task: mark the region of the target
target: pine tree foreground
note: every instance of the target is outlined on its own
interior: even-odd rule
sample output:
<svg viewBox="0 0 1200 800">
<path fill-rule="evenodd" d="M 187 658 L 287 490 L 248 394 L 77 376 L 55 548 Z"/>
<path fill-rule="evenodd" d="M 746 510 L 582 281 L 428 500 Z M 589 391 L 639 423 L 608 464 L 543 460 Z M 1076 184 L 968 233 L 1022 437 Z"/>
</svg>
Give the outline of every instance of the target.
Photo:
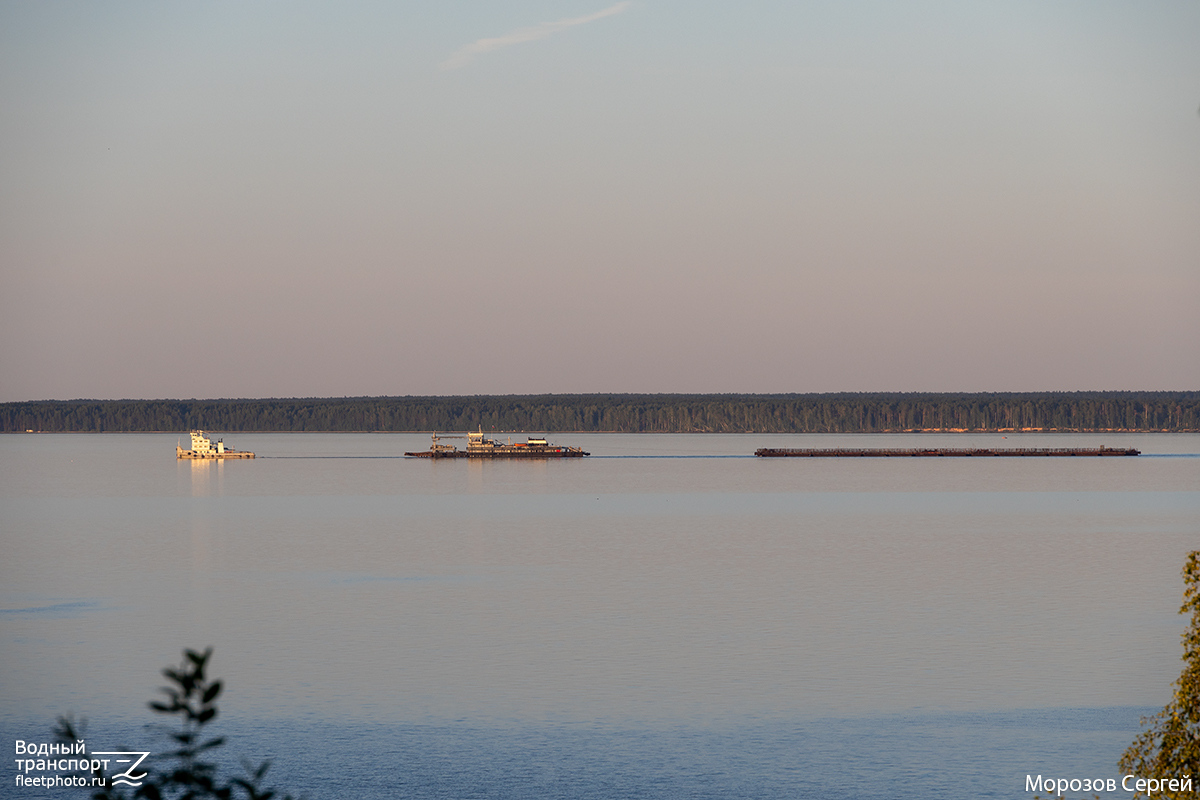
<svg viewBox="0 0 1200 800">
<path fill-rule="evenodd" d="M 205 760 L 207 755 L 224 744 L 224 737 L 205 738 L 204 727 L 217 716 L 216 700 L 223 687 L 221 680 L 209 680 L 204 673 L 213 648 L 209 648 L 202 653 L 185 649 L 183 663 L 177 668 L 165 668 L 162 673 L 173 685 L 161 688 L 168 698 L 166 702 L 153 701 L 149 705 L 156 713 L 179 716 L 179 728 L 166 733 L 173 746 L 162 758 L 150 763 L 140 786 L 129 794 L 112 784 L 111 779 L 104 780 L 105 786 L 92 794 L 93 800 L 133 800 L 137 798 L 148 800 L 273 800 L 277 790 L 261 786 L 270 763 L 265 761 L 255 766 L 243 760 L 246 777 L 223 778 L 216 763 Z M 82 732 L 70 718 L 60 717 L 54 734 L 58 740 L 69 744 L 80 740 Z M 98 769 L 94 774 L 96 778 L 105 779 L 103 773 Z M 291 794 L 280 800 L 292 800 Z"/>
<path fill-rule="evenodd" d="M 1182 634 L 1185 666 L 1179 678 L 1175 681 L 1173 698 L 1158 714 L 1143 719 L 1144 730 L 1127 749 L 1119 762 L 1123 774 L 1157 783 L 1138 790 L 1134 797 L 1160 797 L 1172 800 L 1192 800 L 1200 796 L 1196 786 L 1200 781 L 1200 550 L 1189 553 L 1183 569 L 1185 588 L 1181 614 L 1192 614 L 1188 629 Z M 1171 784 L 1172 779 L 1186 785 L 1187 789 L 1174 789 Z"/>
</svg>

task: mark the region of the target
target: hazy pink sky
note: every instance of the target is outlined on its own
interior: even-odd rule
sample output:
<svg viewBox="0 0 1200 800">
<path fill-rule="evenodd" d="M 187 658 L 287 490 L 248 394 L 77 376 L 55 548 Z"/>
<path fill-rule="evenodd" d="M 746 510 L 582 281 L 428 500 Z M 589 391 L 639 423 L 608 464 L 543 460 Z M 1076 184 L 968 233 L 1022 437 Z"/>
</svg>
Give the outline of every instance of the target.
<svg viewBox="0 0 1200 800">
<path fill-rule="evenodd" d="M 609 392 L 969 391 L 1200 388 L 1200 6 L 1198 2 L 738 2 L 536 0 L 462 3 L 49 2 L 0 2 L 0 400 Z"/>
</svg>

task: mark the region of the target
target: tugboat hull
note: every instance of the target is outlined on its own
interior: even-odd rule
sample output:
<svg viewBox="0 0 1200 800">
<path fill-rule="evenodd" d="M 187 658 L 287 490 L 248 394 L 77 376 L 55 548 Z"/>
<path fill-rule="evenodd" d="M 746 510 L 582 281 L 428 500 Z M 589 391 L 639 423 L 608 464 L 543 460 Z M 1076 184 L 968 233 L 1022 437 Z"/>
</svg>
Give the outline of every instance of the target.
<svg viewBox="0 0 1200 800">
<path fill-rule="evenodd" d="M 255 459 L 255 453 L 247 451 L 238 451 L 225 447 L 221 439 L 214 443 L 205 435 L 203 430 L 191 431 L 192 450 L 185 450 L 177 444 L 177 459 Z"/>
</svg>

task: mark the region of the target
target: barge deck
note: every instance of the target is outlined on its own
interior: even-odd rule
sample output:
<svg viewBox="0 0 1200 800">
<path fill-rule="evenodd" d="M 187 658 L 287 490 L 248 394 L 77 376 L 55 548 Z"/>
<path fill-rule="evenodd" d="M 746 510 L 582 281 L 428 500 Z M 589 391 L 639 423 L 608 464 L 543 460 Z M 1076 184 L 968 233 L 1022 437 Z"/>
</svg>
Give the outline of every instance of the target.
<svg viewBox="0 0 1200 800">
<path fill-rule="evenodd" d="M 459 435 L 442 435 L 434 434 L 432 446 L 429 451 L 405 452 L 406 457 L 440 459 L 451 458 L 490 459 L 539 459 L 584 457 L 591 454 L 577 447 L 560 446 L 548 443 L 546 439 L 539 437 L 529 437 L 527 441 L 522 443 L 501 443 L 487 437 L 481 431 L 467 433 L 468 444 L 466 450 L 460 450 L 452 445 L 441 444 L 439 440 L 449 438 L 464 438 Z"/>
<path fill-rule="evenodd" d="M 763 448 L 756 451 L 755 455 L 759 457 L 845 458 L 850 457 L 876 458 L 897 457 L 1090 457 L 1135 456 L 1140 455 L 1140 451 L 1135 449 L 1113 449 L 1102 446 L 1098 448 L 932 448 L 896 449 L 885 448 L 841 449 L 811 449 Z"/>
</svg>

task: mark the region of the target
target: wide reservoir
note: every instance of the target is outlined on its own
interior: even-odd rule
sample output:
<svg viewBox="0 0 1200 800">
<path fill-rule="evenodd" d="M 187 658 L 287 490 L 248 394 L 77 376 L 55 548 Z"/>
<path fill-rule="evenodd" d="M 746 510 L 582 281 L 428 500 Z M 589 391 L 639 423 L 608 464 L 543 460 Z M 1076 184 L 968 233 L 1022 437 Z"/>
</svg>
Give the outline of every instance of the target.
<svg viewBox="0 0 1200 800">
<path fill-rule="evenodd" d="M 89 745 L 158 747 L 145 706 L 184 647 L 215 646 L 214 672 L 228 683 L 219 723 L 231 738 L 228 759 L 273 757 L 272 783 L 312 797 L 1025 797 L 1025 775 L 1118 778 L 1115 761 L 1136 732 L 1138 715 L 1162 706 L 1181 667 L 1180 569 L 1187 551 L 1200 547 L 1200 435 L 1186 434 L 838 436 L 550 434 L 592 453 L 590 458 L 542 460 L 404 459 L 403 452 L 429 448 L 429 434 L 229 434 L 255 460 L 176 460 L 177 434 L 7 435 L 0 439 L 0 719 L 5 740 L 46 740 L 55 715 L 70 712 L 89 718 Z M 1075 447 L 1140 449 L 1137 458 L 754 458 L 757 448 Z"/>
</svg>

